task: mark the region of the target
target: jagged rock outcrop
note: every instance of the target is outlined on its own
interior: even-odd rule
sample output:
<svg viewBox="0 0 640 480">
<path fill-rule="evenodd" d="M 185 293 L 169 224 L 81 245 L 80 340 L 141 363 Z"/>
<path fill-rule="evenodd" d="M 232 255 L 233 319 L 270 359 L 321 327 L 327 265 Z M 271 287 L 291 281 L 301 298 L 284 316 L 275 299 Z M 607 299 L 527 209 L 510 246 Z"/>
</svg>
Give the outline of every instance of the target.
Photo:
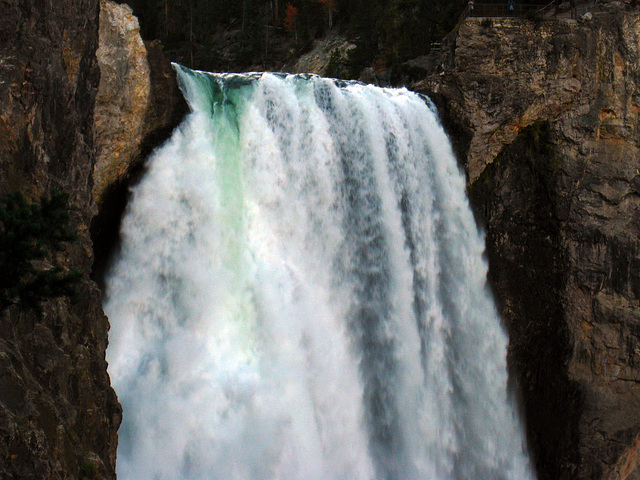
<svg viewBox="0 0 640 480">
<path fill-rule="evenodd" d="M 143 42 L 138 21 L 129 6 L 108 0 L 101 0 L 99 39 L 97 58 L 101 74 L 94 115 L 97 153 L 94 174 L 93 194 L 99 211 L 91 226 L 91 235 L 94 242 L 94 252 L 97 259 L 94 270 L 94 277 L 98 280 L 107 261 L 109 249 L 117 240 L 119 222 L 126 205 L 129 185 L 136 180 L 145 160 L 152 150 L 167 138 L 186 112 L 187 107 L 178 89 L 175 74 L 162 52 L 162 46 L 159 41 Z"/>
<path fill-rule="evenodd" d="M 99 47 L 96 54 L 101 74 L 94 115 L 96 126 L 96 144 L 98 152 L 94 169 L 94 179 L 93 192 L 96 202 L 100 203 L 108 187 L 124 178 L 133 162 L 139 155 L 139 147 L 146 132 L 145 117 L 150 101 L 151 88 L 150 69 L 145 46 L 140 36 L 138 19 L 133 16 L 131 8 L 124 4 L 101 0 L 100 9 Z"/>
<path fill-rule="evenodd" d="M 593 12 L 591 20 L 492 18 L 468 18 L 443 44 L 443 50 L 422 62 L 433 74 L 413 87 L 434 97 L 469 175 L 471 199 L 486 230 L 490 275 L 511 339 L 510 359 L 523 400 L 529 436 L 541 479 L 640 479 L 640 265 L 640 137 L 638 109 L 640 104 L 640 14 L 621 4 L 608 4 Z"/>
<path fill-rule="evenodd" d="M 89 224 L 95 211 L 92 194 L 92 176 L 95 157 L 93 110 L 99 75 L 95 55 L 98 39 L 98 0 L 58 0 L 51 2 L 8 0 L 1 3 L 0 26 L 0 195 L 19 189 L 32 201 L 52 187 L 68 192 L 75 208 L 71 219 L 80 236 L 56 260 L 64 269 L 79 269 L 83 274 L 79 301 L 73 305 L 67 297 L 45 301 L 42 315 L 13 305 L 0 311 L 0 479 L 45 479 L 115 478 L 115 455 L 121 411 L 106 371 L 105 351 L 107 344 L 108 321 L 102 312 L 99 291 L 89 277 L 93 260 Z"/>
<path fill-rule="evenodd" d="M 312 50 L 304 54 L 299 58 L 295 62 L 288 70 L 294 73 L 312 73 L 320 75 L 337 75 L 343 63 L 347 61 L 348 57 L 349 51 L 355 48 L 355 44 L 351 43 L 344 37 L 334 33 L 330 32 L 326 37 L 320 40 L 316 40 Z"/>
<path fill-rule="evenodd" d="M 97 204 L 102 205 L 108 190 L 125 181 L 149 152 L 176 122 L 177 109 L 180 99 L 174 73 L 162 55 L 162 48 L 159 42 L 144 43 L 140 35 L 139 22 L 128 5 L 105 0 L 101 0 L 99 40 L 99 47 L 96 54 L 101 74 L 95 109 L 97 156 L 95 165 L 93 194 Z"/>
</svg>

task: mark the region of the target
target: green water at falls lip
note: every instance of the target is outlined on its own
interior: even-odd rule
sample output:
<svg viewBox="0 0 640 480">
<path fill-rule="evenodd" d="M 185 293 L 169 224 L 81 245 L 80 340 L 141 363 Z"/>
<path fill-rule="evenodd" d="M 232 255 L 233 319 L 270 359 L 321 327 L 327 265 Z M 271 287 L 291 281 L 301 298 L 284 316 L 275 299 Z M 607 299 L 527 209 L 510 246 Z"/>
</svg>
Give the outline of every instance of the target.
<svg viewBox="0 0 640 480">
<path fill-rule="evenodd" d="M 358 83 L 341 83 L 315 76 L 260 74 L 211 74 L 174 66 L 192 112 L 163 147 L 150 157 L 146 176 L 136 189 L 122 228 L 122 250 L 108 276 L 105 308 L 112 326 L 108 358 L 110 375 L 124 409 L 118 454 L 118 474 L 120 479 L 323 479 L 534 479 L 517 414 L 507 392 L 506 339 L 487 287 L 483 240 L 476 227 L 465 194 L 465 182 L 432 108 L 419 96 L 405 90 L 382 89 Z"/>
</svg>

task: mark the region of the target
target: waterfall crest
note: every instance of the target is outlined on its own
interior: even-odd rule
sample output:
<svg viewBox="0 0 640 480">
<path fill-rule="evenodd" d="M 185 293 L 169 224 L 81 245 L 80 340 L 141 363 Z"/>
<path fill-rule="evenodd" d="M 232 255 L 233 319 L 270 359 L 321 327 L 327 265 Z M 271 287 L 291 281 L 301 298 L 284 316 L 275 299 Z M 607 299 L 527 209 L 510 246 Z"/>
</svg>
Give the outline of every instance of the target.
<svg viewBox="0 0 640 480">
<path fill-rule="evenodd" d="M 107 278 L 105 308 L 112 325 L 108 353 L 110 375 L 124 409 L 118 456 L 119 479 L 220 479 L 267 480 L 534 479 L 517 412 L 507 389 L 506 338 L 486 282 L 483 236 L 478 232 L 465 193 L 465 182 L 432 106 L 415 93 L 315 77 L 267 74 L 215 75 L 176 66 L 179 82 L 192 111 L 169 141 L 151 156 L 144 180 L 137 186 L 122 225 L 122 249 Z"/>
</svg>

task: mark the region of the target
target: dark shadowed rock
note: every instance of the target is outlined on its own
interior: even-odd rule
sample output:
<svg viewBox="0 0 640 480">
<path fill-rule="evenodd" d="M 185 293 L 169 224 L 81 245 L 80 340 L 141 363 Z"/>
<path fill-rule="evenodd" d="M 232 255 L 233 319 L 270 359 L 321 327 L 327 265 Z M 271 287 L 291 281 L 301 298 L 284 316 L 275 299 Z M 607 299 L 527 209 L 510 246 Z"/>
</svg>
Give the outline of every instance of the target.
<svg viewBox="0 0 640 480">
<path fill-rule="evenodd" d="M 88 278 L 93 258 L 88 226 L 95 211 L 92 194 L 92 179 L 95 156 L 93 117 L 94 100 L 99 78 L 95 54 L 98 38 L 98 0 L 58 0 L 51 2 L 9 0 L 2 2 L 0 20 L 0 195 L 19 189 L 31 201 L 55 187 L 69 193 L 74 207 L 72 222 L 79 233 L 79 240 L 69 246 L 55 261 L 65 268 L 82 270 L 83 276 L 79 302 L 72 304 L 68 298 L 49 300 L 44 304 L 42 315 L 13 306 L 0 310 L 0 479 L 80 479 L 83 472 L 93 472 L 109 479 L 115 478 L 115 453 L 121 412 L 106 371 L 105 352 L 107 341 L 108 322 L 101 310 L 99 289 Z"/>
<path fill-rule="evenodd" d="M 640 430 L 640 143 L 638 108 L 640 104 L 640 14 L 613 3 L 594 12 L 590 21 L 547 19 L 537 23 L 521 19 L 467 19 L 443 45 L 443 52 L 424 64 L 438 66 L 427 79 L 413 86 L 435 98 L 469 176 L 471 196 L 478 216 L 486 231 L 490 274 L 511 339 L 510 360 L 524 403 L 529 436 L 541 479 L 640 479 L 638 446 Z"/>
</svg>

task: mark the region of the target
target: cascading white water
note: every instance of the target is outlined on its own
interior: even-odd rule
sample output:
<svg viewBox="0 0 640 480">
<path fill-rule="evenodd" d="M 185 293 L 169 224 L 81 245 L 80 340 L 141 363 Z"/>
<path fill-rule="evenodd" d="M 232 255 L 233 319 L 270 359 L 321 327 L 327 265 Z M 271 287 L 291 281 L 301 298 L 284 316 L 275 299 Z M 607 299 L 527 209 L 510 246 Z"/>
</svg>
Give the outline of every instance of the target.
<svg viewBox="0 0 640 480">
<path fill-rule="evenodd" d="M 122 228 L 122 249 L 107 279 L 106 310 L 112 325 L 108 355 L 110 375 L 124 409 L 118 454 L 118 472 L 120 480 L 263 479 L 304 480 L 497 479 L 525 480 L 533 478 L 516 409 L 507 390 L 506 339 L 486 284 L 483 238 L 478 232 L 465 195 L 465 182 L 432 107 L 415 93 L 357 84 L 343 84 L 317 77 L 264 74 L 214 75 L 177 67 L 180 83 L 192 110 L 170 141 L 151 157 L 144 180 L 137 186 Z"/>
</svg>

